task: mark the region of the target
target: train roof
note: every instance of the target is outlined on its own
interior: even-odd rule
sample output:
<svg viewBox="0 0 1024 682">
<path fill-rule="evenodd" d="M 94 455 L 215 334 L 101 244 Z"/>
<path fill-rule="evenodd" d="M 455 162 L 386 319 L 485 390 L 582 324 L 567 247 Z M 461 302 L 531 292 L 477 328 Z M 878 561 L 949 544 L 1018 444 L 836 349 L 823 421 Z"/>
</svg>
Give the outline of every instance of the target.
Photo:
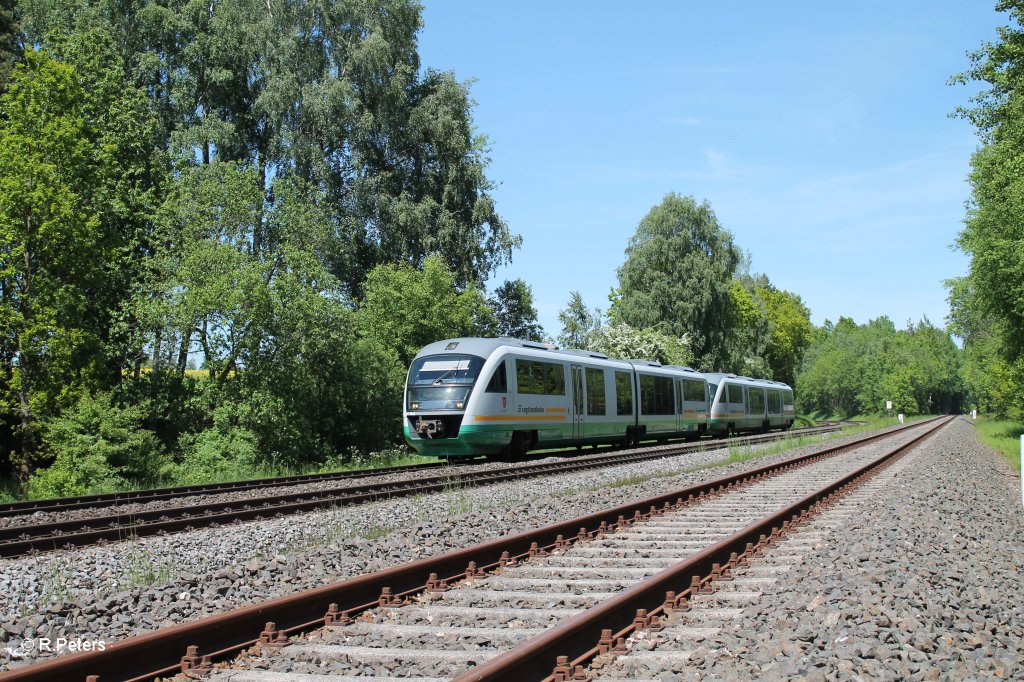
<svg viewBox="0 0 1024 682">
<path fill-rule="evenodd" d="M 557 345 L 548 343 L 528 341 L 507 337 L 491 338 L 469 337 L 448 339 L 429 344 L 420 350 L 416 357 L 446 353 L 446 352 L 468 354 L 487 358 L 501 347 L 518 348 L 546 352 L 556 356 L 567 356 L 581 358 L 588 358 L 621 363 L 625 361 L 612 358 L 602 353 L 581 349 L 560 349 Z"/>
<path fill-rule="evenodd" d="M 603 353 L 582 349 L 561 349 L 553 344 L 521 340 L 507 337 L 493 338 L 463 337 L 439 341 L 428 345 L 421 349 L 416 357 L 448 353 L 468 354 L 486 358 L 501 348 L 519 348 L 550 353 L 554 359 L 570 360 L 574 358 L 587 358 L 625 365 L 631 365 L 637 370 L 674 375 L 685 374 L 697 379 L 704 379 L 703 375 L 688 367 L 662 364 L 656 361 L 645 359 L 636 359 L 624 360 L 610 357 Z"/>
<path fill-rule="evenodd" d="M 741 376 L 730 373 L 702 373 L 710 383 L 718 384 L 725 380 L 734 383 L 746 385 L 787 390 L 793 390 L 789 385 L 779 381 Z"/>
</svg>

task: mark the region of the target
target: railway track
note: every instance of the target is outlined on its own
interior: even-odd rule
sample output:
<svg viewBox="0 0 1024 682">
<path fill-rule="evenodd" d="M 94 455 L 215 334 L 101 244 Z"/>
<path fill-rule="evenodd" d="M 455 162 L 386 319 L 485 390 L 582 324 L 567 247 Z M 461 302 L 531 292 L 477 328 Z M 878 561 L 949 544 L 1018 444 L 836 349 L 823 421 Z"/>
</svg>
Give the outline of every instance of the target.
<svg viewBox="0 0 1024 682">
<path fill-rule="evenodd" d="M 0 504 L 0 518 L 30 515 L 38 513 L 58 513 L 84 509 L 113 508 L 167 501 L 185 497 L 207 496 L 279 487 L 407 474 L 457 466 L 446 462 L 427 462 L 412 465 L 256 479 L 188 486 L 159 488 L 71 497 L 23 501 Z M 823 433 L 839 430 L 840 424 L 831 422 L 824 422 L 819 426 L 787 432 L 792 435 Z M 560 452 L 552 452 L 540 456 L 558 456 Z M 576 455 L 577 449 L 560 451 Z M 473 464 L 467 460 L 466 465 Z"/>
<path fill-rule="evenodd" d="M 656 630 L 732 570 L 743 565 L 791 528 L 949 422 L 941 419 L 898 429 L 671 493 L 271 601 L 115 643 L 102 652 L 67 656 L 0 675 L 0 681 L 67 679 L 144 679 L 183 672 L 189 675 L 211 670 L 213 661 L 246 652 L 237 662 L 248 669 L 214 671 L 214 679 L 257 682 L 318 679 L 325 673 L 340 679 L 371 676 L 474 680 L 574 679 L 586 673 L 578 667 L 595 657 L 623 647 L 625 638 L 638 629 Z"/>
<path fill-rule="evenodd" d="M 36 552 L 49 551 L 223 525 L 401 497 L 443 492 L 447 490 L 490 485 L 507 481 L 559 474 L 674 456 L 722 447 L 723 441 L 702 441 L 529 463 L 504 468 L 478 469 L 464 466 L 456 469 L 429 467 L 423 476 L 418 469 L 400 471 L 397 479 L 306 490 L 297 492 L 275 491 L 271 494 L 244 499 L 212 500 L 181 506 L 123 510 L 114 505 L 107 513 L 79 518 L 44 520 L 36 518 L 0 527 L 0 557 L 14 557 Z M 729 439 L 730 444 L 752 445 L 782 439 L 789 434 L 770 433 Z M 826 433 L 839 427 L 820 427 L 794 433 Z"/>
</svg>

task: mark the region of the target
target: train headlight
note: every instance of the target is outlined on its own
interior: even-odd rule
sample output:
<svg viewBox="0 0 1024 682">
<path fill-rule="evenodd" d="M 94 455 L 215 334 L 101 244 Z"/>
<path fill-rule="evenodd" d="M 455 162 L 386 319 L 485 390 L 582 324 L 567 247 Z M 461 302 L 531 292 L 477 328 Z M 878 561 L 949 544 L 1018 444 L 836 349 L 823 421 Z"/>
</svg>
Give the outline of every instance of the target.
<svg viewBox="0 0 1024 682">
<path fill-rule="evenodd" d="M 464 407 L 464 402 L 462 401 L 457 401 L 456 404 L 455 403 L 457 409 L 463 409 Z"/>
<path fill-rule="evenodd" d="M 418 402 L 412 402 L 409 407 L 413 410 L 418 410 L 420 406 Z"/>
</svg>

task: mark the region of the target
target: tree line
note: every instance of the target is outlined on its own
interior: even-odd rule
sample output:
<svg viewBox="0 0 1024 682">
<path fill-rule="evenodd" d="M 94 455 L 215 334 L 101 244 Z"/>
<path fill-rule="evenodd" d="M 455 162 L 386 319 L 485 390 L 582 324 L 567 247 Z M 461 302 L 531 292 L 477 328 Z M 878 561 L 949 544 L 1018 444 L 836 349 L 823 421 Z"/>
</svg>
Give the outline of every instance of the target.
<svg viewBox="0 0 1024 682">
<path fill-rule="evenodd" d="M 494 206 L 486 137 L 474 132 L 469 88 L 453 74 L 423 67 L 416 48 L 422 9 L 412 0 L 235 0 L 114 3 L 110 0 L 0 0 L 0 475 L 22 494 L 53 496 L 139 485 L 191 483 L 273 469 L 331 466 L 401 442 L 401 395 L 406 367 L 420 346 L 456 336 L 511 336 L 718 371 L 778 379 L 794 385 L 806 411 L 878 411 L 886 395 L 910 413 L 957 405 L 960 354 L 945 332 L 925 322 L 898 331 L 884 318 L 859 327 L 848 320 L 816 328 L 802 299 L 755 272 L 707 202 L 671 193 L 637 223 L 606 310 L 590 309 L 576 291 L 559 315 L 562 329 L 554 340 L 539 326 L 529 283 L 517 278 L 488 290 L 484 284 L 521 243 Z"/>
</svg>

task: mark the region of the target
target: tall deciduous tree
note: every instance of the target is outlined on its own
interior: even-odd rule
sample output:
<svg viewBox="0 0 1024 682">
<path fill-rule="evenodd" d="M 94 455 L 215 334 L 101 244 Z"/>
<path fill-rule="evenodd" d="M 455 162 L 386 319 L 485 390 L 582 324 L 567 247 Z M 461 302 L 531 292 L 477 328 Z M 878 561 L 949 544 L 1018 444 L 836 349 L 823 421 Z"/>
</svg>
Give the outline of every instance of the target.
<svg viewBox="0 0 1024 682">
<path fill-rule="evenodd" d="M 205 163 L 215 160 L 240 162 L 254 169 L 265 190 L 271 177 L 296 177 L 325 195 L 336 242 L 326 256 L 334 275 L 355 295 L 370 269 L 381 262 L 405 262 L 418 267 L 429 254 L 438 254 L 454 273 L 459 287 L 487 279 L 495 267 L 507 261 L 520 242 L 496 211 L 487 174 L 487 140 L 473 131 L 469 88 L 450 73 L 421 68 L 416 39 L 422 24 L 420 5 L 412 0 L 302 0 L 142 1 L 127 9 L 114 0 L 49 0 L 26 5 L 29 33 L 35 41 L 58 42 L 68 35 L 101 25 L 126 38 L 121 43 L 127 73 L 150 93 L 162 118 L 168 143 Z M 255 232 L 253 250 L 260 251 L 265 236 Z"/>
<path fill-rule="evenodd" d="M 649 212 L 640 223 L 626 250 L 626 261 L 619 269 L 619 299 L 616 304 L 617 317 L 634 327 L 652 328 L 688 339 L 697 362 L 704 370 L 723 367 L 728 355 L 727 340 L 732 302 L 730 293 L 733 275 L 740 260 L 740 253 L 733 243 L 731 234 L 720 226 L 709 204 L 671 193 Z"/>
<path fill-rule="evenodd" d="M 522 279 L 508 280 L 496 289 L 494 293 L 489 299 L 489 303 L 494 311 L 496 322 L 495 332 L 497 335 L 539 342 L 543 339 L 544 332 L 537 320 L 537 312 L 533 305 L 533 296 L 531 287 Z"/>
<path fill-rule="evenodd" d="M 0 103 L 0 281 L 0 351 L 5 369 L 4 406 L 7 415 L 16 415 L 23 461 L 36 448 L 38 416 L 55 414 L 61 394 L 81 380 L 81 373 L 99 344 L 95 328 L 87 317 L 90 295 L 102 286 L 104 264 L 99 252 L 99 219 L 89 202 L 94 170 L 90 132 L 83 115 L 85 95 L 72 69 L 41 52 L 29 51 Z"/>
<path fill-rule="evenodd" d="M 439 257 L 427 257 L 422 271 L 405 264 L 381 265 L 371 271 L 365 284 L 365 294 L 359 306 L 358 313 L 364 333 L 379 345 L 393 349 L 406 368 L 422 346 L 444 338 L 479 335 L 494 327 L 495 321 L 492 312 L 480 290 L 474 286 L 459 292 L 454 274 Z"/>
<path fill-rule="evenodd" d="M 1024 161 L 1024 29 L 1024 3 L 1019 0 L 1000 0 L 995 8 L 1009 13 L 1011 25 L 998 28 L 999 38 L 971 54 L 971 68 L 951 79 L 955 84 L 978 80 L 989 87 L 973 100 L 973 106 L 958 108 L 958 113 L 976 125 L 982 145 L 972 157 L 971 196 L 964 227 L 956 243 L 971 258 L 967 278 L 951 281 L 951 321 L 964 333 L 972 389 L 988 393 L 972 396 L 976 404 L 996 409 L 999 413 L 1020 416 L 1022 401 L 1005 398 L 1022 392 L 1024 375 L 1024 225 L 1019 218 L 1024 212 L 1024 179 L 1019 171 Z M 992 381 L 980 380 L 986 372 Z M 964 326 L 968 319 L 975 323 Z"/>
<path fill-rule="evenodd" d="M 588 310 L 579 291 L 572 291 L 566 307 L 559 311 L 558 317 L 563 329 L 556 339 L 563 348 L 574 348 L 578 349 L 587 348 L 593 336 L 601 327 L 601 314 L 599 309 Z"/>
<path fill-rule="evenodd" d="M 771 328 L 765 350 L 765 358 L 772 372 L 774 378 L 793 386 L 805 351 L 811 342 L 813 327 L 810 321 L 810 312 L 799 295 L 769 286 L 759 289 L 759 294 L 766 307 L 767 318 Z"/>
</svg>

